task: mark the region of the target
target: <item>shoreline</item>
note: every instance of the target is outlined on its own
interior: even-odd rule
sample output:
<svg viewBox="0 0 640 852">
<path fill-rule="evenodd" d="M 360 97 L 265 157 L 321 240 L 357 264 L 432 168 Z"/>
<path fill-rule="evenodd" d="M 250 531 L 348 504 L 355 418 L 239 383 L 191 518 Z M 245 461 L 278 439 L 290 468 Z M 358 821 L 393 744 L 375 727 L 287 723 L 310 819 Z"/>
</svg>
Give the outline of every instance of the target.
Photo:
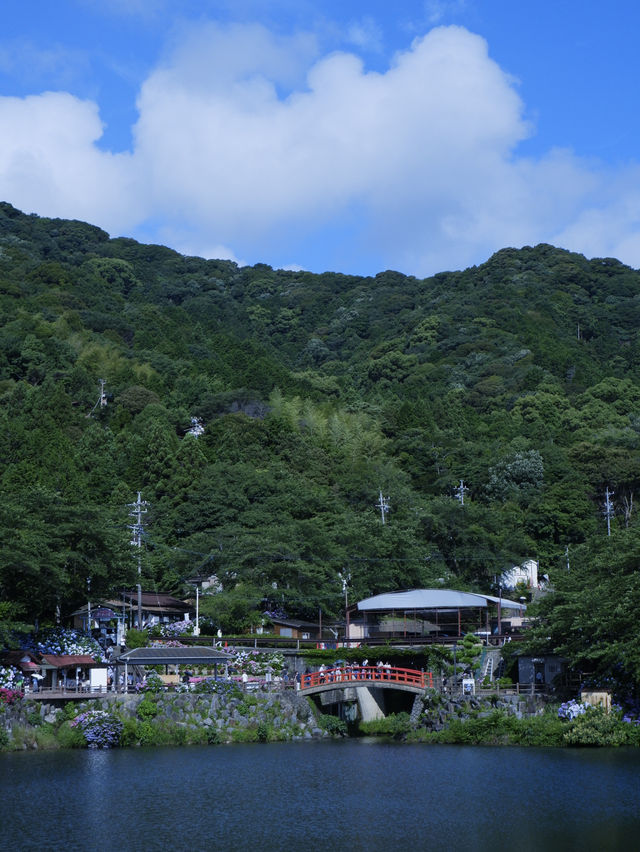
<svg viewBox="0 0 640 852">
<path fill-rule="evenodd" d="M 432 691 L 415 704 L 412 713 L 400 712 L 373 721 L 348 723 L 332 715 L 321 713 L 310 700 L 297 692 L 245 693 L 236 688 L 221 692 L 144 692 L 137 695 L 110 695 L 89 701 L 66 702 L 62 708 L 27 698 L 5 707 L 0 718 L 0 752 L 93 748 L 208 745 L 268 742 L 292 742 L 369 737 L 411 744 L 438 744 L 551 747 L 557 748 L 582 747 L 640 746 L 640 725 L 624 721 L 620 713 L 594 709 L 573 720 L 560 719 L 554 706 L 524 708 L 494 696 L 490 699 L 463 698 L 452 700 Z"/>
</svg>

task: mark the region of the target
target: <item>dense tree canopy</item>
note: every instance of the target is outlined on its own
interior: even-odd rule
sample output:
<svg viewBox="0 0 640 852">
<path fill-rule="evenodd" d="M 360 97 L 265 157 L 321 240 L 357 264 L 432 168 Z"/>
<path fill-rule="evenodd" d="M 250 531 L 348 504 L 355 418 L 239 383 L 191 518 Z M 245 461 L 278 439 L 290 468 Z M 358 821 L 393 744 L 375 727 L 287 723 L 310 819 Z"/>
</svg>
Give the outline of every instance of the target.
<svg viewBox="0 0 640 852">
<path fill-rule="evenodd" d="M 113 238 L 88 224 L 28 216 L 0 203 L 0 596 L 15 619 L 52 620 L 59 605 L 66 614 L 84 599 L 88 576 L 96 594 L 114 592 L 136 581 L 137 566 L 130 545 L 130 507 L 139 490 L 148 503 L 141 561 L 143 585 L 185 593 L 184 579 L 201 572 L 216 574 L 228 598 L 209 602 L 209 610 L 236 623 L 271 606 L 302 617 L 340 612 L 343 602 L 339 573 L 348 572 L 353 598 L 398 588 L 435 583 L 489 591 L 504 568 L 534 556 L 558 587 L 558 630 L 591 630 L 587 602 L 574 612 L 564 609 L 591 575 L 602 590 L 634 596 L 635 549 L 625 544 L 637 535 L 636 495 L 640 484 L 640 274 L 612 259 L 590 259 L 546 245 L 500 251 L 481 266 L 420 280 L 387 270 L 372 278 L 278 270 L 182 256 L 166 248 Z M 603 540 L 611 556 L 624 548 L 625 569 L 609 577 L 604 566 Z M 612 534 L 608 542 L 602 509 L 606 487 L 613 495 Z M 582 568 L 566 578 L 566 546 L 580 555 Z M 554 634 L 553 643 L 579 662 L 583 651 Z M 391 504 L 385 525 L 375 506 L 380 490 Z M 197 438 L 190 433 L 193 417 L 201 418 L 206 431 Z M 601 595 L 602 618 L 621 628 Z M 550 602 L 544 616 L 551 625 L 555 605 Z M 464 506 L 454 496 L 464 482 Z"/>
</svg>

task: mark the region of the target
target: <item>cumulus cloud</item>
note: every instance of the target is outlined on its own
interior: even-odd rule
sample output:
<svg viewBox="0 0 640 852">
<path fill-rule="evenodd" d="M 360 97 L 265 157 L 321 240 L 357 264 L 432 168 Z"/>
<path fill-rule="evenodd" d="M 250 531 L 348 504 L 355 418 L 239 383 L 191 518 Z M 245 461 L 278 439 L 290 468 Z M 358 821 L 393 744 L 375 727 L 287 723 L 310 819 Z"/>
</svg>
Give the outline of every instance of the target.
<svg viewBox="0 0 640 852">
<path fill-rule="evenodd" d="M 95 103 L 80 100 L 68 94 L 50 92 L 24 98 L 0 97 L 0 196 L 24 210 L 52 216 L 89 219 L 113 230 L 135 227 L 142 209 L 136 201 L 135 181 L 129 156 L 99 151 L 94 144 L 103 131 Z"/>
<path fill-rule="evenodd" d="M 321 56 L 313 35 L 277 36 L 259 26 L 204 25 L 182 32 L 173 50 L 145 81 L 140 91 L 132 154 L 112 155 L 95 147 L 102 130 L 96 105 L 59 93 L 23 99 L 0 98 L 0 194 L 26 210 L 88 219 L 110 230 L 168 243 L 187 253 L 271 262 L 277 245 L 282 264 L 341 269 L 335 238 L 368 251 L 376 265 L 422 275 L 481 261 L 502 246 L 549 241 L 592 254 L 616 254 L 630 262 L 639 262 L 640 174 L 632 167 L 614 175 L 561 149 L 534 160 L 517 156 L 519 143 L 532 133 L 515 82 L 491 59 L 485 40 L 459 27 L 437 27 L 396 55 L 385 72 L 369 72 L 354 53 L 339 52 Z M 304 255 L 315 235 L 323 243 L 314 266 Z"/>
<path fill-rule="evenodd" d="M 327 221 L 352 202 L 361 205 L 372 226 L 395 243 L 404 225 L 414 231 L 413 216 L 429 221 L 446 216 L 452 221 L 493 181 L 495 171 L 529 130 L 522 118 L 522 106 L 509 78 L 488 58 L 486 42 L 460 28 L 435 29 L 396 57 L 386 74 L 365 71 L 360 60 L 352 54 L 336 53 L 318 60 L 307 70 L 306 85 L 279 97 L 278 82 L 292 77 L 282 55 L 283 47 L 260 28 L 238 28 L 232 33 L 212 27 L 208 33 L 159 69 L 144 83 L 139 100 L 140 120 L 135 130 L 136 156 L 148 171 L 150 185 L 155 186 L 154 205 L 168 215 L 172 209 L 220 235 L 223 242 L 232 244 L 239 231 L 247 235 L 286 227 L 287 221 L 306 222 L 310 228 Z"/>
</svg>

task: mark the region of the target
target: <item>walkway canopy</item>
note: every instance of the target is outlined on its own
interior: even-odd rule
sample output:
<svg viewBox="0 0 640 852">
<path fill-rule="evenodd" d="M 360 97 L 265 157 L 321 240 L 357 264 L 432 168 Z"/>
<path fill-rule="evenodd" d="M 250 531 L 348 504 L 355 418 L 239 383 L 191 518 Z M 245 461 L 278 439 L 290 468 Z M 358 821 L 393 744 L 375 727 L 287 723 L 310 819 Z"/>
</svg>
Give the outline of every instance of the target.
<svg viewBox="0 0 640 852">
<path fill-rule="evenodd" d="M 183 647 L 167 646 L 156 646 L 158 647 L 136 648 L 125 652 L 112 660 L 113 664 L 143 665 L 147 666 L 160 665 L 204 665 L 209 666 L 229 662 L 230 656 L 226 653 L 216 648 L 201 646 L 187 646 Z"/>
<path fill-rule="evenodd" d="M 227 664 L 231 658 L 228 654 L 215 647 L 197 646 L 153 646 L 155 647 L 137 648 L 125 652 L 116 658 L 112 659 L 111 664 L 115 666 L 117 675 L 120 666 L 124 666 L 124 678 L 125 690 L 129 681 L 128 671 L 130 666 L 153 666 L 164 665 L 166 672 L 169 665 L 176 666 L 214 666 L 214 677 L 217 678 L 218 664 Z"/>
</svg>

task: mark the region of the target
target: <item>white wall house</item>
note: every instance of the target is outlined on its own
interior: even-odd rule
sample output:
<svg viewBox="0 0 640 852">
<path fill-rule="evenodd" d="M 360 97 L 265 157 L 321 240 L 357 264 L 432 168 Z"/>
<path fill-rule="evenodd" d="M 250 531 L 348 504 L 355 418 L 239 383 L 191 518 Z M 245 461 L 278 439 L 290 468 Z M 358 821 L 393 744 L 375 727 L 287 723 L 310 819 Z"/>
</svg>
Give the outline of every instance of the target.
<svg viewBox="0 0 640 852">
<path fill-rule="evenodd" d="M 514 566 L 502 574 L 501 580 L 503 589 L 515 589 L 519 583 L 523 584 L 528 588 L 533 589 L 538 588 L 538 561 L 531 559 L 526 561 L 519 566 Z"/>
</svg>

